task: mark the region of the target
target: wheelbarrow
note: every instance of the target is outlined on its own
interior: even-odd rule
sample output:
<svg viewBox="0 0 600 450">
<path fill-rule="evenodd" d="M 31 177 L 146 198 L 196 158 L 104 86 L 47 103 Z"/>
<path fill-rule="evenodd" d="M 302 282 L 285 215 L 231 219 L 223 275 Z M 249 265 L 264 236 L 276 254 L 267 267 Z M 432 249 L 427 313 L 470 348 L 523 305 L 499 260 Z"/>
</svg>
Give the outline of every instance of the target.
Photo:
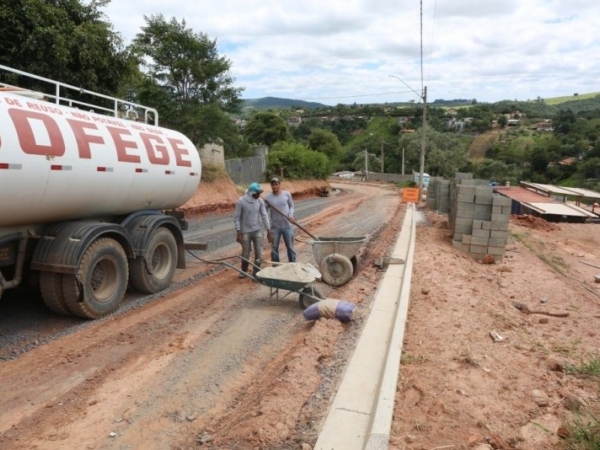
<svg viewBox="0 0 600 450">
<path fill-rule="evenodd" d="M 329 285 L 337 287 L 346 284 L 352 277 L 357 270 L 358 262 L 358 252 L 366 240 L 366 236 L 358 237 L 319 237 L 308 242 L 312 244 L 313 254 L 322 275 L 322 280 Z"/>
<path fill-rule="evenodd" d="M 289 291 L 281 297 L 282 300 L 292 293 L 297 293 L 299 296 L 298 300 L 300 306 L 303 310 L 327 297 L 316 287 L 316 280 L 321 278 L 321 274 L 311 263 L 277 263 L 276 265 L 262 269 L 248 260 L 239 255 L 231 257 L 214 260 L 208 260 L 200 257 L 192 253 L 193 256 L 199 260 L 211 264 L 221 264 L 234 270 L 254 281 L 270 288 L 270 299 L 280 299 L 279 290 Z M 238 267 L 226 261 L 233 258 L 238 258 L 252 266 L 256 271 L 254 275 L 243 271 Z"/>
</svg>

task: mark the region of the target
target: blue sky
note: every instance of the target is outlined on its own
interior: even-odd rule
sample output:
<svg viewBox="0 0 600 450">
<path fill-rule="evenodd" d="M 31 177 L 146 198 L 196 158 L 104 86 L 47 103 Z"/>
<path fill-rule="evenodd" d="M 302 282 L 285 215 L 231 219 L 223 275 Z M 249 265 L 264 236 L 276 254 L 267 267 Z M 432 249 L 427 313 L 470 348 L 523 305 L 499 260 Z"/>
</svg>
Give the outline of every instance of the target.
<svg viewBox="0 0 600 450">
<path fill-rule="evenodd" d="M 232 62 L 231 74 L 236 80 L 236 86 L 245 88 L 242 98 L 279 97 L 321 102 L 325 104 L 378 103 L 417 100 L 423 84 L 428 87 L 428 100 L 464 98 L 487 102 L 509 99 L 524 100 L 594 92 L 600 92 L 600 2 L 592 0 L 504 0 L 498 3 L 487 0 L 423 0 L 422 37 L 419 0 L 222 0 L 218 1 L 160 0 L 113 0 L 103 11 L 128 45 L 145 23 L 144 16 L 162 14 L 167 18 L 185 19 L 189 28 L 217 40 L 219 54 Z M 421 67 L 421 47 L 424 61 Z"/>
</svg>

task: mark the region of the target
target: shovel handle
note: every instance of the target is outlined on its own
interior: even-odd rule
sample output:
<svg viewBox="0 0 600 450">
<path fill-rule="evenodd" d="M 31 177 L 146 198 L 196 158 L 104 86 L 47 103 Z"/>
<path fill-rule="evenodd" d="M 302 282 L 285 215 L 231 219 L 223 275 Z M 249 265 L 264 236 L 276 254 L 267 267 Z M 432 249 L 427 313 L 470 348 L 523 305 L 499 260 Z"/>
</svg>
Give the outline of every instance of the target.
<svg viewBox="0 0 600 450">
<path fill-rule="evenodd" d="M 319 239 L 309 232 L 298 223 L 294 220 L 293 224 L 303 231 L 313 239 L 317 241 L 321 240 Z M 266 200 L 264 200 L 267 205 L 278 213 L 285 217 L 287 217 L 284 213 L 277 208 L 271 204 Z"/>
</svg>

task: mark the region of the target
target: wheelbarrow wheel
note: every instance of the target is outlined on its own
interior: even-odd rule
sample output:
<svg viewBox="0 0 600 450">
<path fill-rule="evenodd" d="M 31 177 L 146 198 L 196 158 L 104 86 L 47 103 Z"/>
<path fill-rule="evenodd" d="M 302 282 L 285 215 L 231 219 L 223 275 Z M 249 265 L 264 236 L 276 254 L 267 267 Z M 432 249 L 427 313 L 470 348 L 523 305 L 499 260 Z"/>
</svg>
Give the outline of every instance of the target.
<svg viewBox="0 0 600 450">
<path fill-rule="evenodd" d="M 301 290 L 301 292 L 299 295 L 299 301 L 300 307 L 304 310 L 315 303 L 318 302 L 309 296 L 310 295 L 314 297 L 318 298 L 322 300 L 326 298 L 324 294 L 316 287 L 307 286 Z"/>
<path fill-rule="evenodd" d="M 336 253 L 332 253 L 323 259 L 319 267 L 324 282 L 332 286 L 338 287 L 344 285 L 352 278 L 354 271 L 354 267 L 350 259 L 344 255 Z"/>
</svg>

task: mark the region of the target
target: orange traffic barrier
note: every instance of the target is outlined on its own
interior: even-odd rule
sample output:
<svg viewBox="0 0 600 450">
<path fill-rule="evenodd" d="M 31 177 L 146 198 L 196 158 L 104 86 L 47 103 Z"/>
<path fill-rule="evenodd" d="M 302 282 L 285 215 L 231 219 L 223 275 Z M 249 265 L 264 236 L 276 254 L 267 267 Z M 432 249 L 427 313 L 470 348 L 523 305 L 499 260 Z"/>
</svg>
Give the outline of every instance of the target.
<svg viewBox="0 0 600 450">
<path fill-rule="evenodd" d="M 403 188 L 402 191 L 402 202 L 411 202 L 418 203 L 419 201 L 419 189 L 417 188 Z"/>
</svg>

